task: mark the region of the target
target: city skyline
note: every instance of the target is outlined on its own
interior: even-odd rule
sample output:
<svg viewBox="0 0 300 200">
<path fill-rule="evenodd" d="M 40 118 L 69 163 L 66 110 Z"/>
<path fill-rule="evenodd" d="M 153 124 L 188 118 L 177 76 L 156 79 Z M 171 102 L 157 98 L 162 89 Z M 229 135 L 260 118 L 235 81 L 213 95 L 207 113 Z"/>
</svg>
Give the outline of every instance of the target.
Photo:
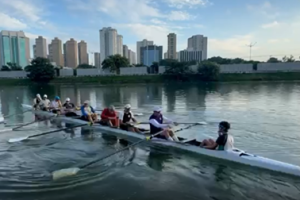
<svg viewBox="0 0 300 200">
<path fill-rule="evenodd" d="M 140 41 L 146 38 L 167 49 L 167 40 L 166 35 L 173 32 L 177 34 L 177 46 L 178 50 L 184 49 L 186 45 L 186 38 L 198 34 L 209 36 L 208 47 L 208 57 L 217 56 L 232 58 L 237 57 L 249 59 L 249 43 L 258 42 L 252 49 L 252 59 L 267 60 L 271 55 L 281 58 L 285 55 L 294 55 L 299 58 L 300 28 L 300 15 L 298 11 L 300 4 L 299 0 L 290 0 L 288 5 L 279 0 L 265 1 L 258 0 L 248 1 L 231 0 L 229 3 L 221 0 L 195 0 L 191 1 L 181 0 L 154 0 L 150 1 L 134 0 L 126 0 L 127 4 L 121 5 L 114 0 L 109 3 L 103 0 L 88 0 L 84 3 L 79 0 L 65 0 L 52 2 L 43 0 L 38 1 L 34 0 L 12 0 L 0 2 L 0 16 L 3 22 L 0 26 L 0 30 L 23 30 L 31 42 L 41 34 L 49 41 L 55 37 L 59 37 L 63 41 L 73 38 L 78 41 L 85 40 L 89 45 L 89 51 L 99 52 L 99 28 L 104 27 L 114 27 L 123 35 L 123 42 L 131 49 L 135 49 L 136 41 Z M 132 9 L 136 12 L 127 12 Z"/>
</svg>

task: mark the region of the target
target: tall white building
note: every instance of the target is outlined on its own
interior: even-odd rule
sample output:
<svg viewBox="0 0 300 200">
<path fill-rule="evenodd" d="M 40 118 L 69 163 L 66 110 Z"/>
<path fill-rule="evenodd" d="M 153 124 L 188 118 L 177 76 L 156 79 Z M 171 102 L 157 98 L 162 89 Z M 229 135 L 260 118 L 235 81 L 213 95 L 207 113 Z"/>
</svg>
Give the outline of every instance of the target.
<svg viewBox="0 0 300 200">
<path fill-rule="evenodd" d="M 188 40 L 188 45 L 187 49 L 195 51 L 202 51 L 202 60 L 206 60 L 207 58 L 207 42 L 208 38 L 203 36 L 204 35 L 195 35 L 191 37 Z"/>
<path fill-rule="evenodd" d="M 35 39 L 35 45 L 33 45 L 33 48 L 34 58 L 40 57 L 47 58 L 47 46 L 46 39 L 41 36 L 37 36 L 39 37 Z"/>
<path fill-rule="evenodd" d="M 103 60 L 112 55 L 114 55 L 118 53 L 118 47 L 117 36 L 118 38 L 117 30 L 110 27 L 104 27 L 104 28 L 100 30 L 100 53 L 101 55 L 100 60 L 101 58 L 100 63 L 104 62 L 103 61 Z"/>
<path fill-rule="evenodd" d="M 132 51 L 129 49 L 128 50 L 128 58 L 130 65 L 137 64 L 136 61 L 136 53 Z"/>
<path fill-rule="evenodd" d="M 153 41 L 149 41 L 145 39 L 141 41 L 138 41 L 137 44 L 137 52 L 136 50 L 137 56 L 137 63 L 140 64 L 142 63 L 141 59 L 140 54 L 141 47 L 145 47 L 147 46 L 154 45 L 154 42 Z"/>
<path fill-rule="evenodd" d="M 117 54 L 121 55 L 122 57 L 123 55 L 123 36 L 121 35 L 117 35 Z"/>
</svg>

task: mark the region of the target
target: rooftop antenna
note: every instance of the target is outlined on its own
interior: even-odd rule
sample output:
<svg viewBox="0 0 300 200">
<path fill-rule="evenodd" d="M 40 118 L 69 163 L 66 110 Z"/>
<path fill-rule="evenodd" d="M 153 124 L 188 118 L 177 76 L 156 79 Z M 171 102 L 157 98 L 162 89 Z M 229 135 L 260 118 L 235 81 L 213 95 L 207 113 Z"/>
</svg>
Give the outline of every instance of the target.
<svg viewBox="0 0 300 200">
<path fill-rule="evenodd" d="M 256 42 L 252 43 L 248 44 L 250 45 L 245 45 L 249 47 L 249 54 L 250 52 L 249 58 L 251 62 L 252 51 L 252 47 L 256 45 Z"/>
</svg>

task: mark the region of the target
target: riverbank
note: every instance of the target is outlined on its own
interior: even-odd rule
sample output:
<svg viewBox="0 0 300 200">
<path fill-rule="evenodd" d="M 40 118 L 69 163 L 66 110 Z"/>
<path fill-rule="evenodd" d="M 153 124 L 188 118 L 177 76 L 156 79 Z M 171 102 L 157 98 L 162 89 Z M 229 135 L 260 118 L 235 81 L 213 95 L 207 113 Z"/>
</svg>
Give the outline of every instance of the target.
<svg viewBox="0 0 300 200">
<path fill-rule="evenodd" d="M 203 82 L 199 76 L 200 75 L 131 75 L 129 76 L 106 76 L 84 77 L 74 77 L 56 78 L 51 81 L 50 84 L 59 84 L 63 83 L 68 84 L 89 83 L 108 84 L 125 84 L 148 83 L 152 83 L 175 82 Z M 217 82 L 257 81 L 291 81 L 300 80 L 300 72 L 282 72 L 278 73 L 266 73 L 232 74 L 220 74 L 219 78 Z M 31 80 L 27 79 L 0 79 L 0 85 L 23 85 L 34 84 Z"/>
</svg>

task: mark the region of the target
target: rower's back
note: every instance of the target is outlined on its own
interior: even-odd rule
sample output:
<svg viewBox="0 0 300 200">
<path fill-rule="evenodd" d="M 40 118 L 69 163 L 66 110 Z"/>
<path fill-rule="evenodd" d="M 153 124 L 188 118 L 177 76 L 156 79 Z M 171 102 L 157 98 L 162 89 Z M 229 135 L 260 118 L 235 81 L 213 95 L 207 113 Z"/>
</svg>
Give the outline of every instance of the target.
<svg viewBox="0 0 300 200">
<path fill-rule="evenodd" d="M 156 115 L 158 114 L 152 114 L 149 118 L 149 122 L 153 119 L 155 120 L 160 124 L 164 123 L 163 122 L 163 118 L 162 114 Z M 161 128 L 159 128 L 155 126 L 151 123 L 148 124 L 150 124 L 150 133 L 153 134 L 157 133 L 157 132 L 161 131 Z"/>
</svg>

